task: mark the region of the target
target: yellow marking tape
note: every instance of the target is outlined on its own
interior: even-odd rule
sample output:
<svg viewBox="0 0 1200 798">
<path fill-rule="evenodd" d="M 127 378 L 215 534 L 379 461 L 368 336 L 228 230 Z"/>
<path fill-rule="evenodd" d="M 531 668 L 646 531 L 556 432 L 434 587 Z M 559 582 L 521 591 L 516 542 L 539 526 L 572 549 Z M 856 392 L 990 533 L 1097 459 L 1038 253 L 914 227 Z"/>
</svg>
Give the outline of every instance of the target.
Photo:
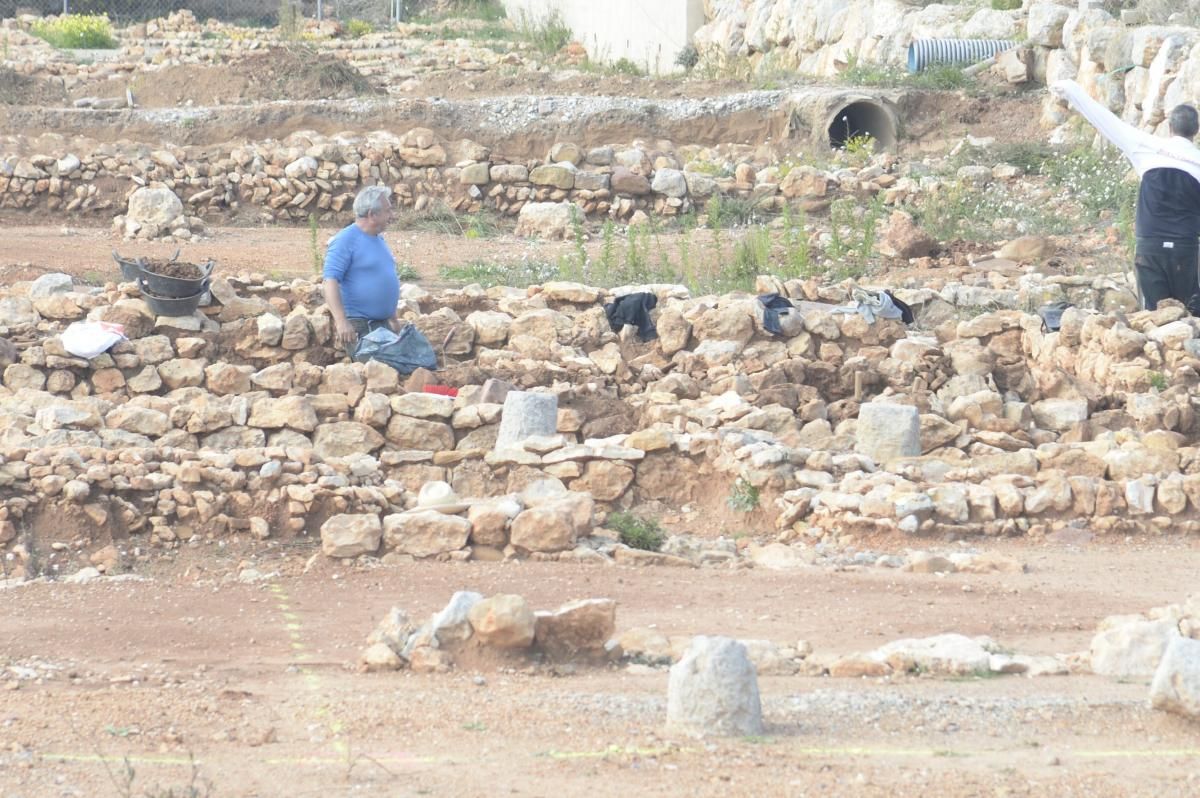
<svg viewBox="0 0 1200 798">
<path fill-rule="evenodd" d="M 204 764 L 204 760 L 169 756 L 135 755 L 126 756 L 60 753 L 42 753 L 37 755 L 41 760 L 89 764 L 118 763 L 128 762 L 133 765 L 190 766 L 194 764 L 198 766 Z M 309 756 L 307 757 L 285 757 L 267 758 L 259 761 L 273 765 L 346 765 L 345 757 L 329 757 Z M 372 761 L 393 765 L 447 763 L 453 761 L 447 757 L 404 755 L 391 756 L 369 756 Z"/>
<path fill-rule="evenodd" d="M 311 659 L 302 640 L 303 628 L 298 615 L 290 611 L 291 607 L 290 598 L 284 588 L 277 582 L 272 582 L 268 588 L 277 596 L 277 606 L 285 620 L 284 626 L 291 641 L 290 646 L 295 653 L 294 659 L 307 689 L 314 694 L 321 694 L 321 681 L 319 676 L 302 663 Z M 346 742 L 337 737 L 345 730 L 344 724 L 337 718 L 325 721 L 332 716 L 327 706 L 320 706 L 314 713 L 315 717 L 326 722 L 333 737 L 331 744 L 335 751 L 344 757 L 350 752 Z"/>
</svg>

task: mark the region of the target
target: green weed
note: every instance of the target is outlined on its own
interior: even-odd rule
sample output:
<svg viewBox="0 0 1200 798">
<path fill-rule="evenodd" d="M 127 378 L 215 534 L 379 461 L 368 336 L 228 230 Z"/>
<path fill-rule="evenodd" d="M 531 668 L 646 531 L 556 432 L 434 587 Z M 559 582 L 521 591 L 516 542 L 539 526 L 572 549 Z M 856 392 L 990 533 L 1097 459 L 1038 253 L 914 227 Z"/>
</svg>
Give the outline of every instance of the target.
<svg viewBox="0 0 1200 798">
<path fill-rule="evenodd" d="M 1148 374 L 1148 381 L 1151 387 L 1160 392 L 1165 391 L 1169 385 L 1166 377 L 1162 372 L 1154 371 Z"/>
<path fill-rule="evenodd" d="M 70 14 L 53 19 L 35 21 L 31 28 L 31 33 L 57 48 L 64 49 L 115 49 L 118 45 L 107 16 L 98 14 Z"/>
<path fill-rule="evenodd" d="M 572 229 L 572 236 L 574 247 L 574 259 L 572 266 L 571 276 L 578 280 L 584 280 L 588 272 L 589 262 L 585 244 L 586 236 L 582 218 L 582 214 L 578 206 L 572 204 L 570 209 Z"/>
<path fill-rule="evenodd" d="M 453 18 L 461 18 L 481 20 L 487 22 L 495 22 L 506 18 L 506 12 L 503 6 L 496 0 L 456 0 L 440 13 L 433 15 L 424 15 L 416 17 L 412 21 L 418 24 L 427 24 Z"/>
<path fill-rule="evenodd" d="M 309 213 L 308 219 L 310 255 L 312 260 L 314 273 L 319 274 L 323 271 L 323 260 L 318 240 L 319 232 L 316 213 Z"/>
<path fill-rule="evenodd" d="M 623 57 L 616 61 L 609 63 L 605 61 L 586 59 L 580 67 L 582 71 L 594 74 L 614 76 L 619 75 L 638 77 L 644 76 L 648 73 L 629 58 Z"/>
<path fill-rule="evenodd" d="M 523 14 L 519 27 L 522 37 L 532 45 L 540 53 L 545 57 L 549 58 L 555 55 L 571 41 L 573 34 L 570 28 L 564 22 L 560 13 L 556 10 L 537 21 Z"/>
<path fill-rule="evenodd" d="M 601 274 L 607 276 L 617 269 L 615 247 L 615 225 L 612 220 L 608 218 L 603 225 L 601 243 L 601 255 L 599 263 L 599 270 Z"/>
<path fill-rule="evenodd" d="M 1053 146 L 1040 142 L 1020 141 L 998 144 L 986 152 L 986 158 L 989 163 L 1003 163 L 1019 167 L 1027 175 L 1042 175 L 1061 154 Z M 977 153 L 982 154 L 977 148 L 965 147 L 963 152 L 973 154 Z"/>
<path fill-rule="evenodd" d="M 629 547 L 649 551 L 660 551 L 666 540 L 666 534 L 656 521 L 637 517 L 630 513 L 622 511 L 611 513 L 606 522 L 607 527 L 617 532 L 621 542 Z"/>
<path fill-rule="evenodd" d="M 476 283 L 486 287 L 501 285 L 517 287 L 526 287 L 559 278 L 561 274 L 562 265 L 545 261 L 532 261 L 523 259 L 512 261 L 476 261 L 456 266 L 443 266 L 440 271 L 441 276 L 448 280 L 469 284 Z"/>
<path fill-rule="evenodd" d="M 744 478 L 739 478 L 732 486 L 727 502 L 729 508 L 739 512 L 750 512 L 758 508 L 760 501 L 760 493 L 758 488 L 750 483 Z"/>
<path fill-rule="evenodd" d="M 737 197 L 724 197 L 719 194 L 715 194 L 705 203 L 705 211 L 707 218 L 707 226 L 714 231 L 727 228 L 746 225 L 759 220 L 765 214 L 749 199 Z"/>
<path fill-rule="evenodd" d="M 778 275 L 783 279 L 802 278 L 812 276 L 812 266 L 808 232 L 806 228 L 806 217 L 802 210 L 797 213 L 788 204 L 784 210 L 784 233 L 785 255 Z"/>
<path fill-rule="evenodd" d="M 727 163 L 719 163 L 708 161 L 692 161 L 687 165 L 688 171 L 705 175 L 712 177 L 732 177 L 734 174 L 734 169 Z"/>
<path fill-rule="evenodd" d="M 830 242 L 823 253 L 838 264 L 829 271 L 831 275 L 839 279 L 859 277 L 866 272 L 873 259 L 878 225 L 883 213 L 883 199 L 877 195 L 864 207 L 851 197 L 844 197 L 834 201 L 830 206 Z"/>
<path fill-rule="evenodd" d="M 414 281 L 419 278 L 419 274 L 415 267 L 408 263 L 396 263 L 396 274 L 398 279 L 402 281 Z"/>
<path fill-rule="evenodd" d="M 408 211 L 401 214 L 395 226 L 401 228 L 463 237 L 474 240 L 494 237 L 501 232 L 499 221 L 494 212 L 484 209 L 471 214 L 459 214 L 444 203 L 432 203 L 422 211 Z"/>
<path fill-rule="evenodd" d="M 843 143 L 842 148 L 848 161 L 854 166 L 861 167 L 868 163 L 876 148 L 876 140 L 868 133 L 850 135 Z"/>
<path fill-rule="evenodd" d="M 855 55 L 848 59 L 847 66 L 839 75 L 840 81 L 850 85 L 889 88 L 905 88 L 943 90 L 962 89 L 972 84 L 972 78 L 963 73 L 962 65 L 946 64 L 933 65 L 917 73 L 910 73 L 903 69 L 872 62 L 860 61 Z"/>
</svg>

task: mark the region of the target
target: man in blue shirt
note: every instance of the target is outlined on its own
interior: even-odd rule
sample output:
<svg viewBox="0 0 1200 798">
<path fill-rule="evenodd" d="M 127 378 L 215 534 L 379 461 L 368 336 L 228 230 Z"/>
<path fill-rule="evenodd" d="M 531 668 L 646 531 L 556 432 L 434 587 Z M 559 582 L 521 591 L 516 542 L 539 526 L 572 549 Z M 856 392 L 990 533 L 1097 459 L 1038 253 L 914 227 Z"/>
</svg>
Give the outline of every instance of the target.
<svg viewBox="0 0 1200 798">
<path fill-rule="evenodd" d="M 371 186 L 360 190 L 353 203 L 356 220 L 337 234 L 329 244 L 323 268 L 323 287 L 326 303 L 332 312 L 335 328 L 335 340 L 346 348 L 347 353 L 352 355 L 359 337 L 381 326 L 387 326 L 396 332 L 400 328 L 397 313 L 399 285 L 394 259 L 381 234 L 392 219 L 391 190 L 384 186 Z"/>
</svg>

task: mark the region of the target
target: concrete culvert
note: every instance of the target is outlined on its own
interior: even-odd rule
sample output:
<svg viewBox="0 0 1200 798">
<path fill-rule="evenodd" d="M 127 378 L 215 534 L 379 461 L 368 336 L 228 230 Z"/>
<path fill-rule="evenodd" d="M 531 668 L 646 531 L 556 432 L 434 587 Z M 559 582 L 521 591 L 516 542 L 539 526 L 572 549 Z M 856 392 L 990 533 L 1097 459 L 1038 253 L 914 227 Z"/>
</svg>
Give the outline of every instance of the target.
<svg viewBox="0 0 1200 798">
<path fill-rule="evenodd" d="M 859 91 L 833 90 L 825 88 L 805 88 L 791 93 L 786 100 L 789 117 L 789 132 L 792 138 L 809 140 L 814 148 L 841 148 L 853 136 L 870 135 L 874 141 L 876 150 L 888 149 L 896 144 L 899 125 L 895 102 L 896 92 L 884 92 L 869 94 Z"/>
<path fill-rule="evenodd" d="M 834 149 L 843 148 L 848 140 L 866 135 L 875 140 L 875 150 L 891 148 L 896 142 L 896 120 L 894 112 L 878 101 L 865 99 L 850 102 L 834 110 L 826 125 L 829 146 Z"/>
</svg>

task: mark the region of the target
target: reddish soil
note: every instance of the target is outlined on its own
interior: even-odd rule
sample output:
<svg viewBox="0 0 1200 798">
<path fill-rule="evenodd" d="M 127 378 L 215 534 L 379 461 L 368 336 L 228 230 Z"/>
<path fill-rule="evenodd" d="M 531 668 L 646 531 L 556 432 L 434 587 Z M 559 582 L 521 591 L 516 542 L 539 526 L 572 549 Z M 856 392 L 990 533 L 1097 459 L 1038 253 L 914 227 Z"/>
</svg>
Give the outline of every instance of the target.
<svg viewBox="0 0 1200 798">
<path fill-rule="evenodd" d="M 580 597 L 608 596 L 619 600 L 618 630 L 653 625 L 666 634 L 716 633 L 788 643 L 807 639 L 820 654 L 862 651 L 892 639 L 951 631 L 988 635 L 1020 653 L 1064 653 L 1085 649 L 1099 619 L 1179 600 L 1194 586 L 1194 541 L 1164 540 L 1149 544 L 997 545 L 1030 565 L 1027 575 L 933 576 L 881 570 L 719 571 L 576 566 L 557 563 L 427 563 L 357 570 L 319 559 L 309 574 L 298 573 L 313 547 L 267 549 L 240 562 L 234 546 L 182 550 L 175 559 L 138 565 L 153 581 L 29 585 L 5 591 L 0 630 L 0 676 L 0 721 L 8 742 L 0 757 L 0 780 L 9 795 L 155 795 L 189 784 L 194 757 L 198 785 L 211 784 L 211 795 L 277 795 L 284 782 L 290 794 L 551 795 L 821 795 L 918 796 L 1033 795 L 1186 796 L 1198 790 L 1194 725 L 1145 708 L 1145 685 L 1085 676 L 956 680 L 908 677 L 871 681 L 776 675 L 760 679 L 767 733 L 764 738 L 699 742 L 663 733 L 667 673 L 661 670 L 504 668 L 444 675 L 358 674 L 352 666 L 368 632 L 392 604 L 423 617 L 439 608 L 455 589 L 520 593 L 541 609 Z M 253 587 L 228 580 L 247 564 L 284 575 Z M 133 771 L 133 793 L 123 793 L 125 756 Z"/>
</svg>

